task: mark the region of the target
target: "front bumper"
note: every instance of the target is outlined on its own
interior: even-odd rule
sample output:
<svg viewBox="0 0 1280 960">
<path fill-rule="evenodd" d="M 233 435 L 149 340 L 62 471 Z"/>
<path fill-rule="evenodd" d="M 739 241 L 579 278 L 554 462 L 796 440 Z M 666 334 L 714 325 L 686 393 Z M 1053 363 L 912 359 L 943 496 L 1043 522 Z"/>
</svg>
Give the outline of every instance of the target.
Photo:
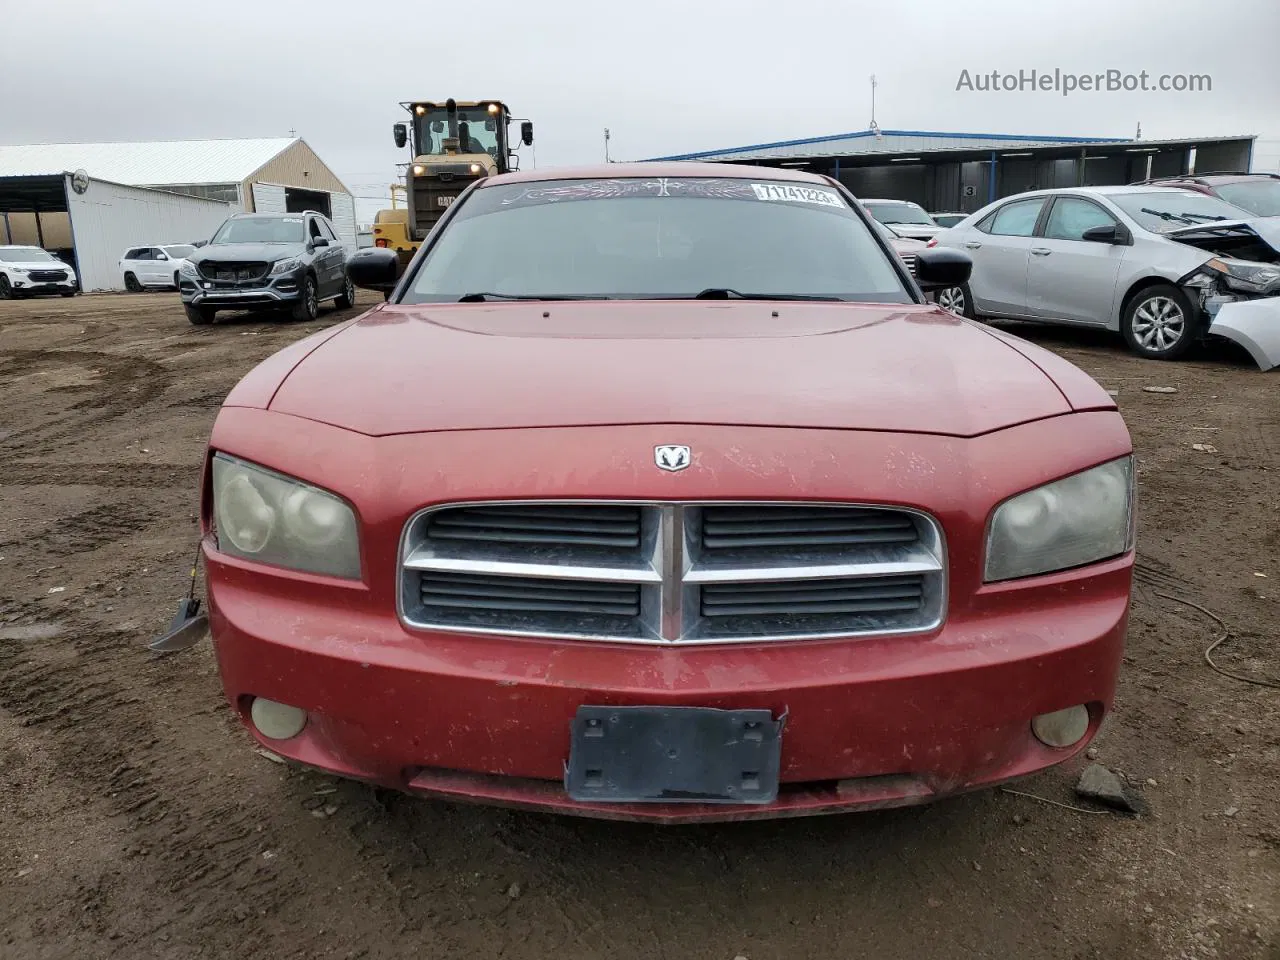
<svg viewBox="0 0 1280 960">
<path fill-rule="evenodd" d="M 77 291 L 78 287 L 76 280 L 72 278 L 62 281 L 45 282 L 32 280 L 28 277 L 16 276 L 11 282 L 11 289 L 17 294 L 24 296 L 47 294 L 60 294 Z"/>
<path fill-rule="evenodd" d="M 1229 339 L 1244 347 L 1262 370 L 1270 370 L 1280 365 L 1280 296 L 1271 296 L 1250 300 L 1238 300 L 1224 303 L 1209 310 L 1212 320 L 1207 333 Z"/>
<path fill-rule="evenodd" d="M 800 815 L 920 803 L 1029 774 L 1067 759 L 1086 746 L 1112 704 L 1127 618 L 1131 557 L 1080 573 L 1047 578 L 1038 603 L 993 595 L 990 616 L 949 624 L 931 635 L 678 649 L 409 632 L 393 616 L 353 612 L 336 586 L 324 603 L 308 592 L 264 597 L 249 566 L 222 557 L 207 544 L 211 622 L 219 667 L 228 697 L 249 730 L 270 750 L 303 764 L 347 777 L 426 795 L 605 818 L 705 821 Z M 586 804 L 570 801 L 562 784 L 572 719 L 579 705 L 705 706 L 726 709 L 762 708 L 787 718 L 782 740 L 782 787 L 776 802 L 765 806 Z M 1088 704 L 1092 720 L 1087 737 L 1066 751 L 1043 746 L 1030 732 L 1031 717 L 1076 704 Z M 310 717 L 303 733 L 285 742 L 263 739 L 249 723 L 249 706 L 256 695 L 306 709 Z"/>
<path fill-rule="evenodd" d="M 188 274 L 181 274 L 179 278 L 179 291 L 183 302 L 192 306 L 219 307 L 230 309 L 251 309 L 257 307 L 283 307 L 298 301 L 301 297 L 306 268 L 302 267 L 289 273 L 278 276 L 269 276 L 263 280 L 243 282 L 231 281 L 214 281 Z"/>
<path fill-rule="evenodd" d="M 697 465 L 679 475 L 617 467 L 600 450 L 647 450 L 672 436 L 670 427 L 645 426 L 365 437 L 297 418 L 242 408 L 223 408 L 211 446 L 324 485 L 357 504 L 362 526 L 364 581 L 352 582 L 270 568 L 225 556 L 207 539 L 205 553 L 212 634 L 225 694 L 247 728 L 254 696 L 305 709 L 310 718 L 300 735 L 281 742 L 258 738 L 269 750 L 302 764 L 412 793 L 597 817 L 674 822 L 748 819 L 913 804 L 1023 776 L 1067 759 L 1086 746 L 1112 705 L 1127 619 L 1133 554 L 1082 569 L 1000 584 L 981 584 L 981 544 L 986 514 L 1007 495 L 1128 452 L 1129 440 L 1115 412 L 1081 413 L 968 439 L 855 432 L 685 426 L 679 438 L 701 452 Z M 945 623 L 924 634 L 705 646 L 644 645 L 467 634 L 405 627 L 396 614 L 397 555 L 404 522 L 426 503 L 486 499 L 766 499 L 796 496 L 838 502 L 853 490 L 869 502 L 928 505 L 948 537 L 950 599 Z M 686 706 L 766 710 L 783 717 L 780 796 L 768 806 L 592 804 L 570 801 L 563 785 L 572 718 L 582 705 Z M 1088 705 L 1091 719 L 1087 735 L 1069 749 L 1050 749 L 1031 735 L 1031 718 L 1079 704 Z M 502 469 L 475 469 L 463 480 L 454 465 L 498 463 Z M 941 468 L 902 470 L 905 448 L 916 462 Z M 743 456 L 742 450 L 769 451 L 761 460 Z"/>
</svg>

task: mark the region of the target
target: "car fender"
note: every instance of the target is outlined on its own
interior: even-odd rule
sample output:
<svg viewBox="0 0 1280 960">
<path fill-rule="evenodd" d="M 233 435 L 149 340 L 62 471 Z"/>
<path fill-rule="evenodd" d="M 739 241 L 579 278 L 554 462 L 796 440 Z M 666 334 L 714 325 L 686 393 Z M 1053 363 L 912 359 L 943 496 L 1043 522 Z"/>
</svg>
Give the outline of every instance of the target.
<svg viewBox="0 0 1280 960">
<path fill-rule="evenodd" d="M 1217 311 L 1209 328 L 1209 333 L 1232 340 L 1248 351 L 1261 370 L 1269 370 L 1280 366 L 1280 297 L 1267 297 L 1253 300 L 1225 303 Z"/>
<path fill-rule="evenodd" d="M 1196 271 L 1214 257 L 1211 253 L 1161 237 L 1144 237 L 1135 231 L 1135 243 L 1125 251 L 1124 262 L 1115 289 L 1111 313 L 1107 320 L 1108 330 L 1119 331 L 1123 310 L 1135 289 L 1158 281 L 1178 286 L 1181 280 Z"/>
</svg>

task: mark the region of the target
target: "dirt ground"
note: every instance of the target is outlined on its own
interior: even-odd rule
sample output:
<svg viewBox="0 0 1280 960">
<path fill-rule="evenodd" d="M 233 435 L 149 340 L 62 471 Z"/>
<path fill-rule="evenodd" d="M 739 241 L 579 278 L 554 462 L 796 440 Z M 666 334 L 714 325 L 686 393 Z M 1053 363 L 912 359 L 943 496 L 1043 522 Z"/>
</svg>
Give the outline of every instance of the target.
<svg viewBox="0 0 1280 960">
<path fill-rule="evenodd" d="M 1280 958 L 1280 692 L 1215 674 L 1202 657 L 1220 627 L 1188 600 L 1222 619 L 1232 635 L 1215 653 L 1218 664 L 1239 675 L 1280 680 L 1280 373 L 1262 374 L 1229 350 L 1181 365 L 1136 361 L 1104 334 L 1019 329 L 1081 365 L 1117 394 L 1138 446 L 1141 488 L 1138 584 L 1117 714 L 1096 745 L 1099 760 L 1123 772 L 1145 796 L 1151 812 L 1138 818 L 1075 811 L 995 790 L 912 810 L 715 827 L 665 828 L 600 823 L 422 801 L 281 766 L 257 754 L 224 705 L 209 644 L 169 658 L 151 656 L 144 643 L 167 623 L 181 594 L 196 539 L 196 484 L 205 441 L 223 395 L 257 360 L 344 315 L 326 310 L 313 325 L 248 319 L 190 328 L 173 293 L 0 303 L 0 959 L 77 957 L 282 958 L 785 958 L 1072 958 Z M 1017 789 L 1066 804 L 1083 760 L 1017 785 Z M 1176 386 L 1174 395 L 1143 392 L 1147 385 Z"/>
</svg>

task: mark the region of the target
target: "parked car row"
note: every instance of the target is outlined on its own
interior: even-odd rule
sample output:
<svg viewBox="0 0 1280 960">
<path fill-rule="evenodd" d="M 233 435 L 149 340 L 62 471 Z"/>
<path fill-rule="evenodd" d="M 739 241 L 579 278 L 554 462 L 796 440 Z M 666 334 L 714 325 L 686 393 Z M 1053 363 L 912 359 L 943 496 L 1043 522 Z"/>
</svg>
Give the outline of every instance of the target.
<svg viewBox="0 0 1280 960">
<path fill-rule="evenodd" d="M 1226 201 L 1215 191 L 1148 183 L 1125 186 L 1070 188 L 1030 192 L 996 201 L 936 237 L 930 244 L 964 250 L 974 261 L 969 283 L 936 292 L 935 299 L 941 306 L 970 318 L 1001 318 L 1094 326 L 1120 332 L 1132 351 L 1147 358 L 1173 360 L 1185 356 L 1205 335 L 1225 337 L 1243 346 L 1263 370 L 1280 365 L 1280 217 L 1258 216 Z M 1265 180 L 1268 188 L 1280 187 L 1280 181 Z"/>
<path fill-rule="evenodd" d="M 1280 174 L 1233 172 L 1151 179 L 1126 186 L 1068 188 L 1027 192 L 997 201 L 974 213 L 931 213 L 909 200 L 863 198 L 860 203 L 892 236 L 895 249 L 910 263 L 909 239 L 963 250 L 973 258 L 973 275 L 967 284 L 935 291 L 933 299 L 944 308 L 972 319 L 1010 319 L 1098 326 L 1121 333 L 1133 352 L 1149 358 L 1172 360 L 1184 356 L 1206 337 L 1221 336 L 1241 344 L 1264 370 L 1280 365 Z"/>
</svg>

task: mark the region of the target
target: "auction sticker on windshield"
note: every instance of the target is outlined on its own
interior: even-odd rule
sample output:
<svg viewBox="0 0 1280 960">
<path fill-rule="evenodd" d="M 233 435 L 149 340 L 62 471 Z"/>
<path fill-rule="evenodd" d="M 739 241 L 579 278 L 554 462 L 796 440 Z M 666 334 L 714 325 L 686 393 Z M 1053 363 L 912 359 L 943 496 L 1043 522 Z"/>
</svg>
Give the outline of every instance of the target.
<svg viewBox="0 0 1280 960">
<path fill-rule="evenodd" d="M 837 194 L 831 191 L 797 186 L 793 185 L 752 183 L 751 187 L 758 199 L 764 200 L 811 203 L 828 206 L 843 207 L 843 203 Z"/>
</svg>

